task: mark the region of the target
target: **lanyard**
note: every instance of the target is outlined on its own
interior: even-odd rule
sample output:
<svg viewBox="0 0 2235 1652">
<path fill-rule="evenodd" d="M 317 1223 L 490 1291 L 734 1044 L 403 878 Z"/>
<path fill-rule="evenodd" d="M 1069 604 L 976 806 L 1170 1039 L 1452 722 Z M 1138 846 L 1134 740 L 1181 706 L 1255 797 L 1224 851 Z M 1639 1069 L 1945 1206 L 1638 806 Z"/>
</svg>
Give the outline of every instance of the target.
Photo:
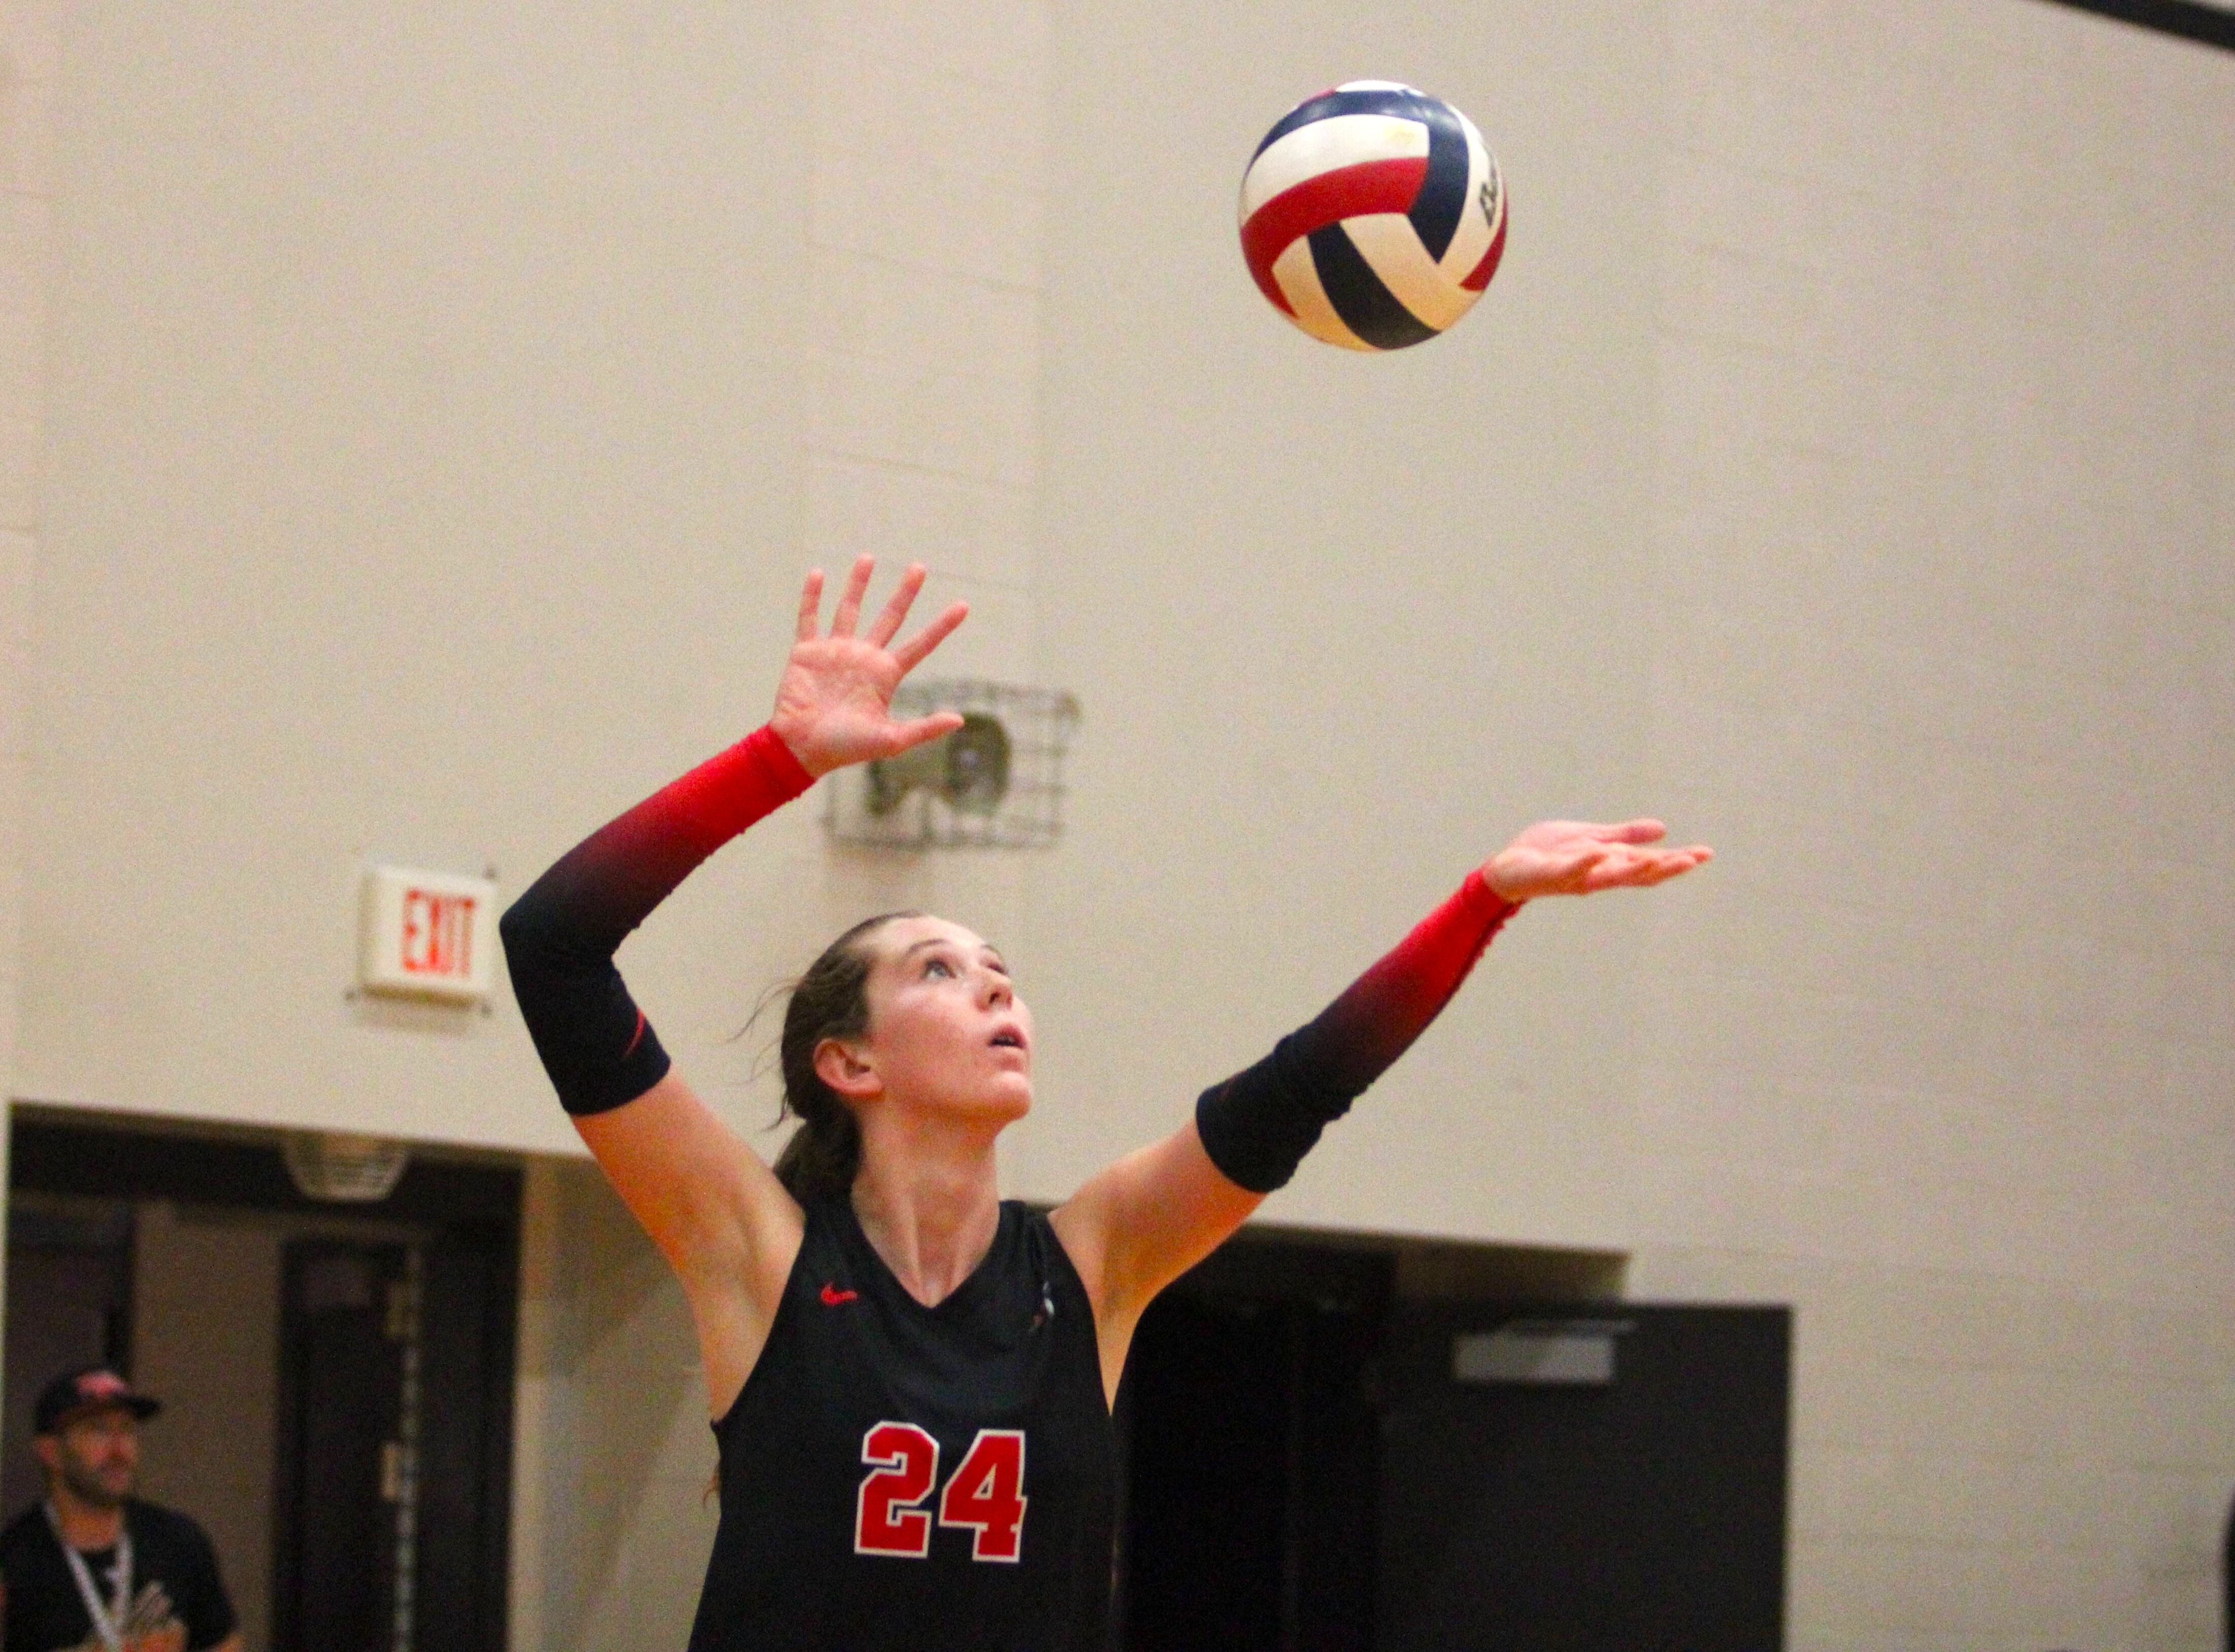
<svg viewBox="0 0 2235 1652">
<path fill-rule="evenodd" d="M 132 1596 L 133 1553 L 128 1531 L 120 1524 L 113 1578 L 115 1587 L 113 1608 L 103 1609 L 89 1569 L 82 1554 L 66 1539 L 57 1511 L 50 1500 L 43 1505 L 46 1517 L 70 1567 L 80 1596 L 90 1617 L 92 1627 L 108 1652 L 124 1652 L 123 1631 Z"/>
</svg>

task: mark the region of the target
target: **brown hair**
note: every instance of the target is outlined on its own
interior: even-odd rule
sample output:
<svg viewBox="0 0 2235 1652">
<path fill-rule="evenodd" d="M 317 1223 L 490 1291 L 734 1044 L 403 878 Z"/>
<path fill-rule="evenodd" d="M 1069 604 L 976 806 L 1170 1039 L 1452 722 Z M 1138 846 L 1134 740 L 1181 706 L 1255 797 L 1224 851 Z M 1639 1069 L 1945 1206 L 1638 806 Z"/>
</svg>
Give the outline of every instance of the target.
<svg viewBox="0 0 2235 1652">
<path fill-rule="evenodd" d="M 784 1096 L 778 1118 L 796 1117 L 802 1123 L 777 1157 L 774 1174 L 799 1202 L 848 1196 L 861 1164 L 861 1136 L 858 1123 L 848 1105 L 825 1085 L 815 1069 L 815 1052 L 826 1039 L 861 1039 L 868 1031 L 869 1012 L 865 985 L 875 960 L 864 939 L 888 921 L 923 915 L 915 911 L 894 911 L 862 921 L 836 938 L 791 987 L 779 1045 Z"/>
</svg>

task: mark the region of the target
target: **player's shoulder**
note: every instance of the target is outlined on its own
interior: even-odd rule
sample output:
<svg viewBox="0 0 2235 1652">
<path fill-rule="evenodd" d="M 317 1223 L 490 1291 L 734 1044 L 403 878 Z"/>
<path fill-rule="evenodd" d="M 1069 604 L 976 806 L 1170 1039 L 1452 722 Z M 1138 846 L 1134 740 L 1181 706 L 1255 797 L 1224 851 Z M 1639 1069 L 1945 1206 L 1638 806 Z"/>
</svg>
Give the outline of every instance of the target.
<svg viewBox="0 0 2235 1652">
<path fill-rule="evenodd" d="M 127 1503 L 127 1522 L 136 1538 L 204 1550 L 212 1547 L 206 1531 L 197 1521 L 184 1511 L 135 1498 Z"/>
<path fill-rule="evenodd" d="M 1047 1209 L 1019 1199 L 1001 1202 L 1001 1218 L 996 1242 L 1014 1254 L 1027 1255 L 1037 1258 L 1052 1237 L 1053 1231 Z"/>
</svg>

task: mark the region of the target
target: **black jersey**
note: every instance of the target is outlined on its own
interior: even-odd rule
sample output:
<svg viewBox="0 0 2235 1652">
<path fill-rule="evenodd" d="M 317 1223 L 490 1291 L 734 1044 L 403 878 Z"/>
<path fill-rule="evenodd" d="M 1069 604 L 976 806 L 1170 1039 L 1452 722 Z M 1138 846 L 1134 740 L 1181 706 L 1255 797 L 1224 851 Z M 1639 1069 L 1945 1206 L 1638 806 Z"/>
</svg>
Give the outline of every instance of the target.
<svg viewBox="0 0 2235 1652">
<path fill-rule="evenodd" d="M 1106 1652 L 1109 1636 L 1116 1455 L 1090 1301 L 1046 1216 L 1007 1201 L 989 1255 L 955 1293 L 929 1309 L 910 1297 L 873 1249 L 847 1201 L 809 1204 L 804 1240 L 761 1356 L 733 1407 L 714 1427 L 720 1451 L 720 1522 L 689 1647 L 695 1652 Z"/>
<path fill-rule="evenodd" d="M 716 1432 L 721 1452 L 721 1521 L 691 1640 L 692 1652 L 1104 1651 L 1109 1631 L 1115 1462 L 1091 1310 L 1079 1279 L 1045 1218 L 1006 1203 L 993 1251 L 954 1297 L 928 1310 L 908 1296 L 875 1255 L 842 1199 L 809 1209 L 804 1242 L 758 1365 Z M 612 960 L 623 939 L 710 853 L 813 783 L 774 728 L 766 726 L 591 835 L 542 875 L 505 915 L 501 927 L 517 1001 L 564 1105 L 578 1116 L 628 1105 L 668 1072 L 667 1059 Z M 1212 1162 L 1237 1185 L 1262 1192 L 1281 1184 L 1321 1131 L 1434 1019 L 1513 908 L 1478 873 L 1317 1018 L 1197 1104 L 1197 1128 Z"/>
<path fill-rule="evenodd" d="M 131 1593 L 122 1619 L 128 1644 L 174 1647 L 194 1652 L 218 1644 L 233 1633 L 235 1619 L 210 1541 L 199 1524 L 183 1513 L 134 1498 L 125 1504 L 125 1528 L 132 1550 Z M 43 1507 L 34 1504 L 0 1532 L 0 1580 L 4 1580 L 4 1652 L 101 1652 L 102 1644 L 58 1538 Z M 102 1606 L 114 1610 L 120 1557 L 117 1546 L 97 1551 L 82 1551 Z"/>
</svg>

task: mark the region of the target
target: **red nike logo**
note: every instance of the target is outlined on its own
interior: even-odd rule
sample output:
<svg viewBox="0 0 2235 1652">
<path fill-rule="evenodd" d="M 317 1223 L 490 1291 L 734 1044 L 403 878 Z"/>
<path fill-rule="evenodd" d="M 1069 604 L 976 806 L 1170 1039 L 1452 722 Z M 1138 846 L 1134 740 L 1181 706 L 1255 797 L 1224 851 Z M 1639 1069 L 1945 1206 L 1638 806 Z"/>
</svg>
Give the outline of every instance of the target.
<svg viewBox="0 0 2235 1652">
<path fill-rule="evenodd" d="M 820 1293 L 821 1301 L 826 1307 L 836 1307 L 856 1301 L 859 1294 L 850 1289 L 841 1289 L 833 1282 L 826 1282 Z"/>
</svg>

